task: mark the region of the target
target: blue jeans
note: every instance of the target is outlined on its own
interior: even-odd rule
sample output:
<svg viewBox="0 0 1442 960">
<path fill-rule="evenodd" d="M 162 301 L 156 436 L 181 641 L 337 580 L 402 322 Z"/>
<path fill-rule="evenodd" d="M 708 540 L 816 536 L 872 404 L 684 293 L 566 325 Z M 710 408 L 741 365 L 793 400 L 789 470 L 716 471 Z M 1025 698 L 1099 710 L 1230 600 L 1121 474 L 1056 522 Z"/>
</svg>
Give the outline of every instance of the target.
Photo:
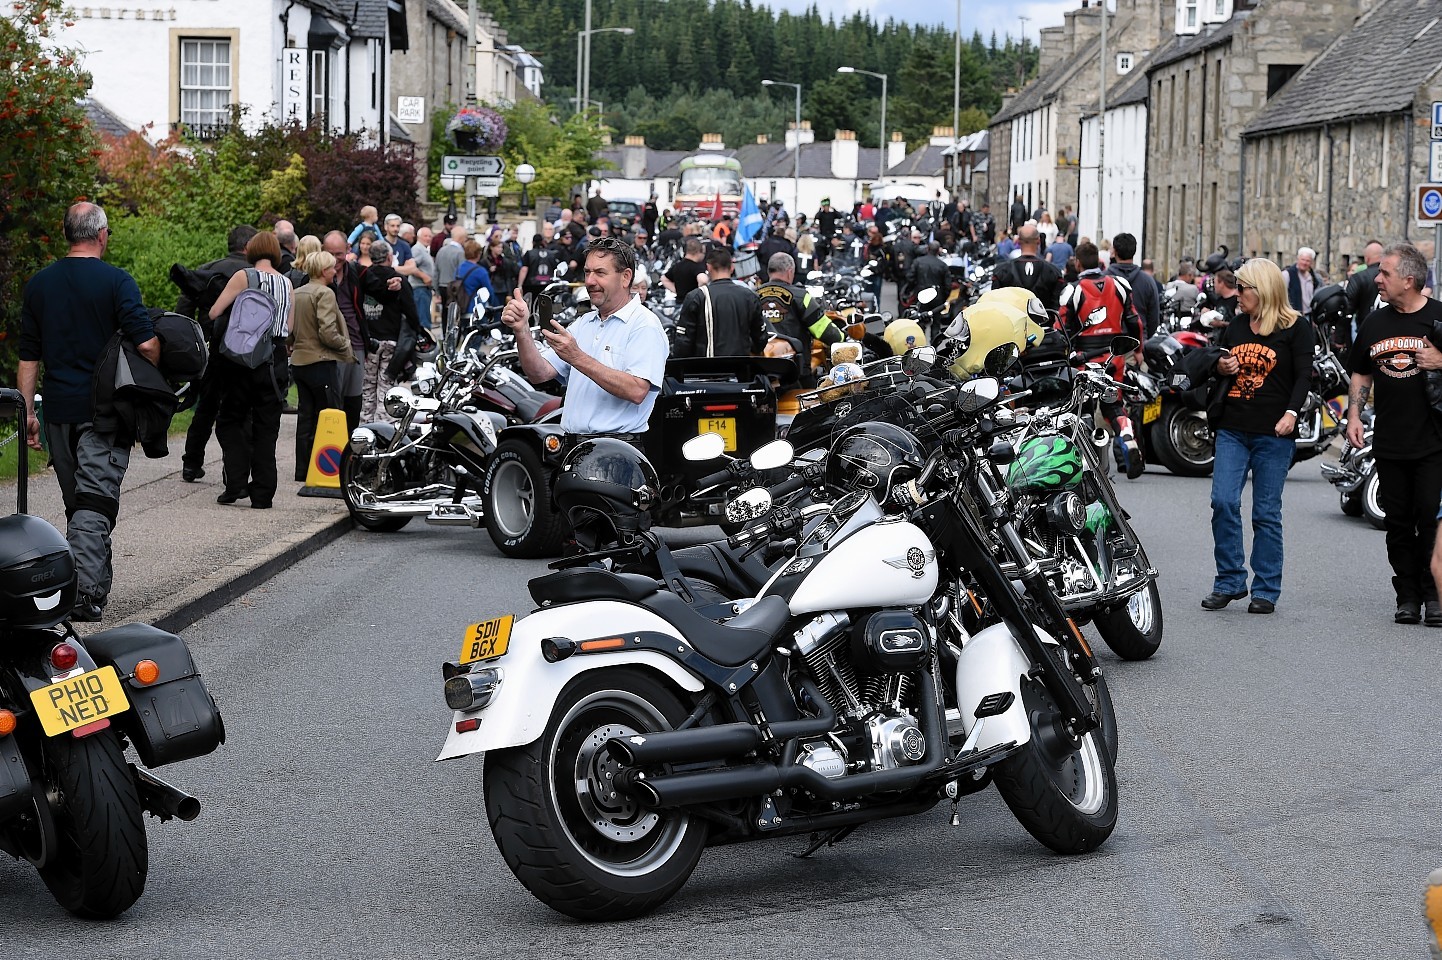
<svg viewBox="0 0 1442 960">
<path fill-rule="evenodd" d="M 1241 595 L 1248 591 L 1241 517 L 1241 496 L 1249 471 L 1252 477 L 1252 597 L 1275 602 L 1279 599 L 1283 568 L 1282 492 L 1295 448 L 1294 439 L 1227 430 L 1217 431 L 1211 498 L 1216 575 L 1214 592 Z"/>
<path fill-rule="evenodd" d="M 411 287 L 419 322 L 424 329 L 430 330 L 432 326 L 431 311 L 433 293 L 430 287 Z"/>
</svg>

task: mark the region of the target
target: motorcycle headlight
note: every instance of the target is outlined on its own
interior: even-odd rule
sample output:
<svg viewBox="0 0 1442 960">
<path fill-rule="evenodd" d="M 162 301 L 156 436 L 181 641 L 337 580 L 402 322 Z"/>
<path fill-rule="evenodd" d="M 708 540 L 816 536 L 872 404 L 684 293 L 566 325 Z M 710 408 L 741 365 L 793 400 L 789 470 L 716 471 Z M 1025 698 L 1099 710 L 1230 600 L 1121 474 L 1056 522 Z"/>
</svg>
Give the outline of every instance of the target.
<svg viewBox="0 0 1442 960">
<path fill-rule="evenodd" d="M 434 392 L 436 381 L 430 378 L 424 378 L 416 381 L 415 386 L 418 393 L 423 396 L 431 396 Z"/>
<path fill-rule="evenodd" d="M 384 399 L 384 408 L 388 416 L 399 419 L 409 411 L 413 394 L 404 387 L 393 387 L 387 393 Z"/>
<path fill-rule="evenodd" d="M 1079 535 L 1086 527 L 1087 511 L 1079 496 L 1075 492 L 1067 491 L 1056 495 L 1048 504 L 1046 510 L 1048 519 L 1055 528 L 1066 535 L 1073 536 Z"/>
</svg>

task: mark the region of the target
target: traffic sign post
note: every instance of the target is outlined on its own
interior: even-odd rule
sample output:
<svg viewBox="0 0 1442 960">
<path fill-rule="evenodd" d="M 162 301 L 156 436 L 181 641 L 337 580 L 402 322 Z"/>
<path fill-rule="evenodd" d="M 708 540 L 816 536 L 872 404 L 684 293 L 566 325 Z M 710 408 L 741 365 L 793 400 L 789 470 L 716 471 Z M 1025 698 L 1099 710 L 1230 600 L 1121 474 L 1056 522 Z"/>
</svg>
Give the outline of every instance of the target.
<svg viewBox="0 0 1442 960">
<path fill-rule="evenodd" d="M 500 178 L 505 169 L 504 159 L 497 156 L 458 156 L 444 155 L 441 173 L 450 175 Z"/>
</svg>

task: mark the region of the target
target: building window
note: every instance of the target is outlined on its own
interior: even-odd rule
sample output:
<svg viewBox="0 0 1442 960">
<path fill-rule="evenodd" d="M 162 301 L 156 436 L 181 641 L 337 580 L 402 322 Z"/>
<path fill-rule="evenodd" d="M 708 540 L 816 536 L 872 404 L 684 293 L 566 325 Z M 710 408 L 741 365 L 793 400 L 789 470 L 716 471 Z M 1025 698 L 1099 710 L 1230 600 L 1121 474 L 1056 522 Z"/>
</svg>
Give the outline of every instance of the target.
<svg viewBox="0 0 1442 960">
<path fill-rule="evenodd" d="M 1273 96 L 1301 69 L 1301 65 L 1281 64 L 1270 64 L 1267 68 L 1267 90 L 1266 95 L 1269 100 Z"/>
<path fill-rule="evenodd" d="M 1194 31 L 1199 27 L 1199 21 L 1198 0 L 1181 0 L 1179 22 L 1182 29 Z"/>
<path fill-rule="evenodd" d="M 1134 65 L 1133 53 L 1121 53 L 1117 55 L 1117 72 L 1123 75 L 1128 74 L 1132 69 Z"/>
<path fill-rule="evenodd" d="M 198 134 L 221 129 L 228 124 L 230 117 L 231 93 L 231 45 L 229 39 L 181 39 L 180 51 L 180 121 Z"/>
<path fill-rule="evenodd" d="M 324 128 L 329 110 L 330 78 L 329 63 L 329 50 L 319 49 L 310 51 L 310 71 L 309 84 L 310 94 L 309 119 L 312 124 L 321 124 Z"/>
</svg>

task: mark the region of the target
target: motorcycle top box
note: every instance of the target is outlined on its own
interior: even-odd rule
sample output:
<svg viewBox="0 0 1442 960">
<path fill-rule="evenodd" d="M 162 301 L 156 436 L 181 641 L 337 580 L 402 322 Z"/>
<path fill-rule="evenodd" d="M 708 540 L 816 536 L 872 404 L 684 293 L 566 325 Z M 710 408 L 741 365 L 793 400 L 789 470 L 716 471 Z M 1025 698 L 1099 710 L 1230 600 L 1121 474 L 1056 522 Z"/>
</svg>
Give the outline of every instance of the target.
<svg viewBox="0 0 1442 960">
<path fill-rule="evenodd" d="M 52 525 L 40 517 L 18 514 L 0 518 L 0 625 L 15 628 L 48 628 L 57 625 L 68 616 L 76 599 L 77 583 L 72 555 L 66 538 Z"/>
</svg>

